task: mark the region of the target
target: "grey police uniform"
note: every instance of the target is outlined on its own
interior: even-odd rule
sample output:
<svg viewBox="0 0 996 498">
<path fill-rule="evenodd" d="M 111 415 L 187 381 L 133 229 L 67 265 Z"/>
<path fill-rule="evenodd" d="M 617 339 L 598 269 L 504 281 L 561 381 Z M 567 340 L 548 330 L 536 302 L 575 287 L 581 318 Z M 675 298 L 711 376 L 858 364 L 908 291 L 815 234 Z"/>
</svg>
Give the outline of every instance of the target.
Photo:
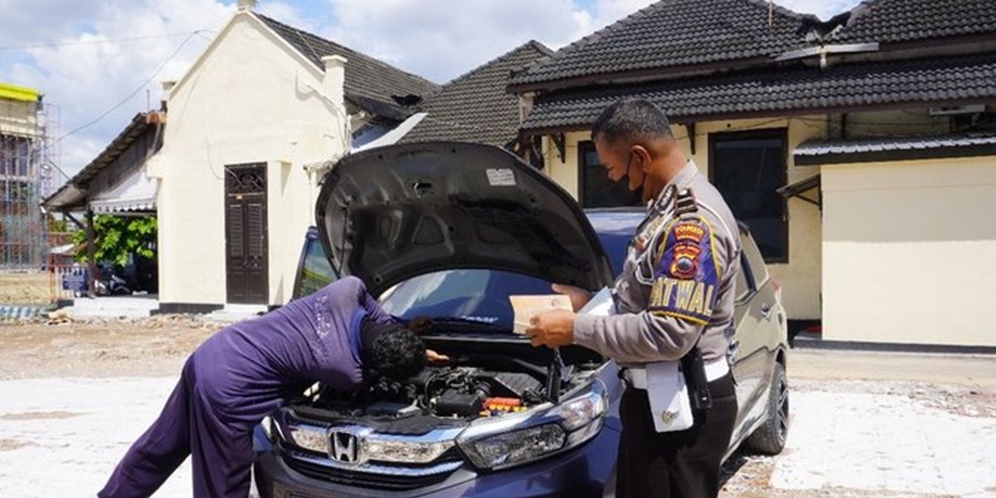
<svg viewBox="0 0 996 498">
<path fill-rule="evenodd" d="M 679 359 L 693 347 L 698 339 L 704 361 L 709 365 L 725 359 L 728 343 L 725 331 L 732 326 L 736 275 L 740 271 L 739 256 L 741 250 L 736 221 L 719 192 L 700 174 L 692 160 L 688 162 L 651 206 L 630 248 L 624 268 L 613 287 L 617 314 L 612 316 L 578 315 L 574 325 L 574 342 L 615 359 L 622 366 L 638 366 L 643 363 Z M 672 296 L 671 303 L 650 303 L 655 285 L 669 285 L 674 278 L 654 271 L 661 263 L 658 258 L 668 224 L 679 220 L 672 215 L 674 191 L 691 188 L 698 203 L 697 214 L 711 231 L 711 240 L 703 239 L 700 244 L 708 245 L 714 260 L 715 282 L 704 282 L 717 286 L 713 289 L 714 303 L 704 302 L 700 308 L 691 298 L 687 303 L 677 302 L 677 296 Z M 652 310 L 651 304 L 665 304 L 659 312 Z"/>
<path fill-rule="evenodd" d="M 574 342 L 616 360 L 626 374 L 629 387 L 624 393 L 619 410 L 623 425 L 617 464 L 616 497 L 717 497 L 720 462 L 730 440 L 737 409 L 734 386 L 728 371 L 726 356 L 734 311 L 735 285 L 741 247 L 736 221 L 719 192 L 700 173 L 690 160 L 653 203 L 631 244 L 624 268 L 612 289 L 617 313 L 611 316 L 577 315 L 574 327 Z M 712 410 L 696 413 L 694 426 L 686 431 L 657 433 L 650 410 L 643 364 L 683 358 L 697 343 L 704 361 L 709 391 L 712 397 Z M 675 195 L 686 188 L 691 190 L 697 203 L 690 213 L 675 213 Z"/>
</svg>

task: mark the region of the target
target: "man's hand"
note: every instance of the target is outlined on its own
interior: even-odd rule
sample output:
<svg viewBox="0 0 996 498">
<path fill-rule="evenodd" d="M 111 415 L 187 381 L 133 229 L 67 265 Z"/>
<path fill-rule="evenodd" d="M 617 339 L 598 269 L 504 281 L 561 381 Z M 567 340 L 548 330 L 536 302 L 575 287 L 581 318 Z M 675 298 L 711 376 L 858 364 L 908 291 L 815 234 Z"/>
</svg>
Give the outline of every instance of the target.
<svg viewBox="0 0 996 498">
<path fill-rule="evenodd" d="M 446 363 L 450 361 L 450 356 L 440 354 L 431 349 L 427 349 L 426 352 L 427 359 L 429 363 L 437 364 L 442 363 Z"/>
<path fill-rule="evenodd" d="M 592 296 L 591 293 L 578 287 L 562 284 L 552 284 L 552 290 L 557 293 L 568 296 L 571 302 L 572 308 L 576 312 L 585 306 L 590 301 Z"/>
<path fill-rule="evenodd" d="M 530 321 L 530 325 L 525 331 L 525 335 L 529 338 L 531 343 L 534 347 L 544 345 L 551 348 L 573 344 L 573 328 L 575 313 L 564 310 L 554 310 L 534 315 Z"/>
</svg>

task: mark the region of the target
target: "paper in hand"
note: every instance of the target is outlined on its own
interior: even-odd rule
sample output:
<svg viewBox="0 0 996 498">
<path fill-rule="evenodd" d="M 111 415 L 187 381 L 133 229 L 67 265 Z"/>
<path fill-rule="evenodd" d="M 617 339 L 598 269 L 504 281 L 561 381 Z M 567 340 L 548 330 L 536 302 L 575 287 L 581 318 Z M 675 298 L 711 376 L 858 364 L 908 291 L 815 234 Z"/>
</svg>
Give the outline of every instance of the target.
<svg viewBox="0 0 996 498">
<path fill-rule="evenodd" d="M 530 320 L 534 315 L 548 311 L 560 309 L 570 311 L 573 309 L 568 295 L 554 294 L 551 295 L 510 295 L 509 297 L 514 313 L 514 323 L 513 332 L 520 334 L 524 334 L 530 323 Z"/>
</svg>

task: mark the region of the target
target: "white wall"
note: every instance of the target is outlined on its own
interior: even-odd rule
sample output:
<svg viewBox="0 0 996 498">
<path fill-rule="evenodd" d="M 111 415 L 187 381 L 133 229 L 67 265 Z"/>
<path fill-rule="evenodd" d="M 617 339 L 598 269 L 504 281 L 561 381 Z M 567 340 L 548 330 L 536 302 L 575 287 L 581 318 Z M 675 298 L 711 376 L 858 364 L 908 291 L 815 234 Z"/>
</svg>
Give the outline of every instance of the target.
<svg viewBox="0 0 996 498">
<path fill-rule="evenodd" d="M 959 159 L 831 165 L 822 166 L 824 197 L 823 260 L 824 300 L 823 333 L 825 339 L 879 342 L 944 344 L 996 346 L 996 330 L 991 313 L 996 293 L 996 156 Z"/>
<path fill-rule="evenodd" d="M 224 190 L 224 166 L 228 164 L 267 162 L 269 266 L 269 304 L 279 304 L 289 300 L 301 244 L 307 227 L 313 223 L 313 206 L 317 191 L 302 166 L 339 156 L 343 149 L 342 111 L 322 96 L 322 73 L 247 13 L 236 14 L 190 71 L 170 92 L 164 145 L 148 174 L 162 179 L 158 197 L 159 223 L 160 302 L 167 303 L 225 304 L 226 297 Z"/>
<path fill-rule="evenodd" d="M 795 198 L 788 202 L 789 232 L 789 262 L 785 264 L 769 264 L 770 273 L 783 287 L 783 302 L 791 319 L 818 319 L 821 315 L 821 270 L 822 260 L 820 208 Z M 805 179 L 820 172 L 817 166 L 795 166 L 791 151 L 800 143 L 811 138 L 821 138 L 826 130 L 817 124 L 822 118 L 817 116 L 811 116 L 804 119 L 764 119 L 700 122 L 695 125 L 695 154 L 691 153 L 688 129 L 680 125 L 673 125 L 673 132 L 686 155 L 694 160 L 702 173 L 708 176 L 709 158 L 709 133 L 772 128 L 788 128 L 787 179 L 789 183 Z M 576 197 L 578 192 L 578 143 L 590 139 L 590 132 L 574 132 L 565 135 L 566 149 L 565 160 L 561 161 L 558 153 L 549 138 L 544 139 L 546 173 Z M 813 196 L 814 192 L 808 192 L 807 196 Z"/>
</svg>

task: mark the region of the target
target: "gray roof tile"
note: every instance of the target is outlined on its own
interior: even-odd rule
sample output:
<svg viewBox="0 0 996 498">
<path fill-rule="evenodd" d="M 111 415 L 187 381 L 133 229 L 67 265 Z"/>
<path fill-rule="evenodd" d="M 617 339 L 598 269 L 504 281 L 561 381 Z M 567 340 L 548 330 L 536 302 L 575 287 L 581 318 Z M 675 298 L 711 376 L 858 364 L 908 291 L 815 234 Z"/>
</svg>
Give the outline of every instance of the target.
<svg viewBox="0 0 996 498">
<path fill-rule="evenodd" d="M 842 42 L 877 42 L 884 43 L 917 41 L 965 35 L 996 33 L 996 1 L 992 0 L 867 0 L 852 10 L 852 16 L 846 28 L 840 32 L 835 41 Z"/>
<path fill-rule="evenodd" d="M 258 18 L 319 68 L 325 70 L 320 57 L 331 55 L 339 55 L 347 59 L 345 70 L 345 94 L 358 106 L 365 109 L 373 104 L 366 99 L 370 99 L 396 107 L 391 96 L 424 95 L 439 90 L 439 85 L 416 75 L 404 71 L 344 46 L 279 22 L 263 15 L 255 13 Z M 375 112 L 385 106 L 375 106 L 379 109 L 367 109 Z"/>
<path fill-rule="evenodd" d="M 429 114 L 400 141 L 411 142 L 434 140 L 448 140 L 473 142 L 504 146 L 517 136 L 519 124 L 519 102 L 517 97 L 505 91 L 511 72 L 522 68 L 551 53 L 550 49 L 535 41 L 531 41 L 443 85 L 440 91 L 425 98 L 420 110 Z"/>
<path fill-rule="evenodd" d="M 773 56 L 801 46 L 803 40 L 797 31 L 803 19 L 816 20 L 813 16 L 799 14 L 774 4 L 770 4 L 771 22 L 769 26 L 769 2 L 762 0 L 662 0 L 560 50 L 513 79 L 512 84 L 517 85 L 596 75 L 645 70 Z"/>
<path fill-rule="evenodd" d="M 644 97 L 656 103 L 674 119 L 698 119 L 705 117 L 748 115 L 777 115 L 786 113 L 871 106 L 928 105 L 933 102 L 986 101 L 996 98 L 996 52 L 981 55 L 832 66 L 824 70 L 801 66 L 777 70 L 758 70 L 722 75 L 630 85 L 567 90 L 545 94 L 535 101 L 532 112 L 523 124 L 525 130 L 534 130 L 588 127 L 605 106 L 624 96 Z"/>
</svg>

